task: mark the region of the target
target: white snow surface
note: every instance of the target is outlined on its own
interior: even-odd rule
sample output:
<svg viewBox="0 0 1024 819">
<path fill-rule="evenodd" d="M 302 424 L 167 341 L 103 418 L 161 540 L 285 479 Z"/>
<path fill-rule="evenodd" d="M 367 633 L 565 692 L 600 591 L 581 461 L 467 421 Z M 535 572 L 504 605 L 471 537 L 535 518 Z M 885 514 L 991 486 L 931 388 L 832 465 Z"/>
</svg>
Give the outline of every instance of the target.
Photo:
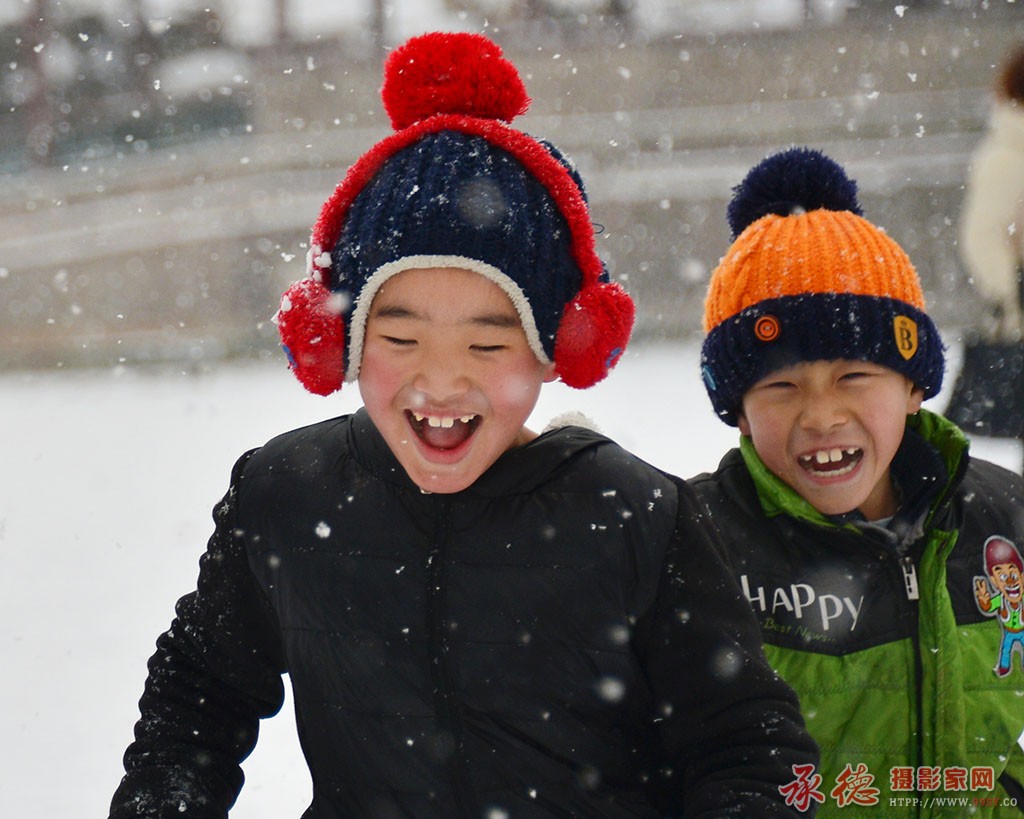
<svg viewBox="0 0 1024 819">
<path fill-rule="evenodd" d="M 169 626 L 176 599 L 194 588 L 198 561 L 212 528 L 210 510 L 224 493 L 235 457 L 282 431 L 353 410 L 360 404 L 355 384 L 326 399 L 306 394 L 281 363 L 221 365 L 201 375 L 133 370 L 19 373 L 0 375 L 0 448 L 5 466 L 0 472 L 0 738 L 0 816 L 69 819 L 104 816 L 121 774 L 121 754 L 131 739 L 148 659 L 157 636 Z M 560 413 L 582 412 L 607 434 L 652 463 L 686 477 L 714 467 L 738 434 L 715 418 L 697 374 L 697 343 L 655 343 L 631 348 L 608 380 L 585 392 L 547 384 L 530 425 L 539 430 Z M 244 765 L 248 781 L 232 814 L 233 819 L 280 819 L 300 816 L 310 797 L 309 778 L 299 751 L 289 701 L 279 716 L 264 723 L 257 750 Z M 1016 442 L 980 442 L 975 452 L 1016 469 L 1022 456 Z"/>
</svg>

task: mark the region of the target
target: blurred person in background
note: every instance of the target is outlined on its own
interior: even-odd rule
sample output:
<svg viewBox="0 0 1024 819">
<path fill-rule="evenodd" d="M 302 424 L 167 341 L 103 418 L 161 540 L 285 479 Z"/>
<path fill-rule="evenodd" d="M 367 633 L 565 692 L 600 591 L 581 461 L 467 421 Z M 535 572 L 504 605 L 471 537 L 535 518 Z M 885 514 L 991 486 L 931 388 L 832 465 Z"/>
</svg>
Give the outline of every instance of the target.
<svg viewBox="0 0 1024 819">
<path fill-rule="evenodd" d="M 965 340 L 964 363 L 945 414 L 970 434 L 1024 440 L 1024 311 L 1022 307 L 1021 270 L 1024 257 L 1024 44 L 1018 44 L 1005 58 L 995 76 L 993 100 L 988 129 L 972 156 L 966 182 L 965 198 L 959 224 L 959 249 L 962 262 L 982 305 L 979 320 L 969 330 Z"/>
<path fill-rule="evenodd" d="M 996 77 L 993 104 L 987 133 L 976 148 L 970 164 L 960 225 L 959 245 L 961 258 L 974 285 L 986 305 L 987 336 L 1003 341 L 1019 341 L 1022 336 L 1022 311 L 1020 293 L 1021 263 L 1024 258 L 1024 43 L 1014 49 L 1003 63 Z"/>
</svg>

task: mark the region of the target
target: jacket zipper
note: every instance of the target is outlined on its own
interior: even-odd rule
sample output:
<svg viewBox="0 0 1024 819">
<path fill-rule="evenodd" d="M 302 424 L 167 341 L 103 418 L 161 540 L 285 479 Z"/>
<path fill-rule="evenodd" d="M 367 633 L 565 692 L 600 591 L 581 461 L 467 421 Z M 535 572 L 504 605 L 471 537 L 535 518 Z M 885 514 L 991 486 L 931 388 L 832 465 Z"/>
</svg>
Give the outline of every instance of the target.
<svg viewBox="0 0 1024 819">
<path fill-rule="evenodd" d="M 427 615 L 432 679 L 434 688 L 434 701 L 440 727 L 452 737 L 454 749 L 448 766 L 457 805 L 462 816 L 475 817 L 481 813 L 475 807 L 476 800 L 471 785 L 465 753 L 464 732 L 460 713 L 454 697 L 455 688 L 449 663 L 448 625 L 447 608 L 446 547 L 449 541 L 448 523 L 452 504 L 449 498 L 441 498 L 438 502 L 436 520 L 428 560 Z"/>
<path fill-rule="evenodd" d="M 904 547 L 897 547 L 898 561 L 907 601 L 909 601 L 913 619 L 912 640 L 914 685 L 916 717 L 916 758 L 914 762 L 915 770 L 923 759 L 924 729 L 923 686 L 923 663 L 921 657 L 919 591 L 918 578 L 913 558 Z M 915 794 L 920 805 L 921 793 L 915 780 Z M 919 810 L 915 810 L 915 815 L 920 815 Z"/>
<path fill-rule="evenodd" d="M 908 600 L 916 602 L 919 598 L 918 582 L 915 564 L 912 558 L 909 554 L 904 554 L 899 560 L 903 578 L 906 595 Z"/>
</svg>

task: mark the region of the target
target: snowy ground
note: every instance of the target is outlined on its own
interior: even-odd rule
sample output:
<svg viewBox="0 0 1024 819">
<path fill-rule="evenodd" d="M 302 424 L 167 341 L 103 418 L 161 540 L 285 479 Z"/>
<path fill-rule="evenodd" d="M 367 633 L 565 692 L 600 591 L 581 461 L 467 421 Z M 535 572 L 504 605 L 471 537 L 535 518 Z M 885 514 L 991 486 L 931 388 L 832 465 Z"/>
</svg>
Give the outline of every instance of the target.
<svg viewBox="0 0 1024 819">
<path fill-rule="evenodd" d="M 203 375 L 125 371 L 10 374 L 0 377 L 0 449 L 7 467 L 0 472 L 0 580 L 0 737 L 0 816 L 63 818 L 102 817 L 121 773 L 120 756 L 130 739 L 145 670 L 156 636 L 169 625 L 174 601 L 193 586 L 199 558 L 211 529 L 209 510 L 223 492 L 234 457 L 278 432 L 356 408 L 359 393 L 348 386 L 340 397 L 322 399 L 306 394 L 278 363 L 225 366 Z M 653 344 L 633 349 L 607 381 L 584 393 L 557 384 L 546 386 L 532 426 L 543 427 L 553 416 L 574 409 L 585 412 L 607 433 L 648 460 L 684 476 L 712 467 L 737 434 L 714 418 L 696 372 L 696 344 Z M 246 765 L 248 781 L 232 819 L 280 819 L 299 816 L 309 799 L 309 784 L 294 735 L 290 704 L 280 716 L 265 723 L 260 745 Z M 1016 443 L 989 442 L 976 451 L 1013 468 L 1021 462 Z"/>
</svg>

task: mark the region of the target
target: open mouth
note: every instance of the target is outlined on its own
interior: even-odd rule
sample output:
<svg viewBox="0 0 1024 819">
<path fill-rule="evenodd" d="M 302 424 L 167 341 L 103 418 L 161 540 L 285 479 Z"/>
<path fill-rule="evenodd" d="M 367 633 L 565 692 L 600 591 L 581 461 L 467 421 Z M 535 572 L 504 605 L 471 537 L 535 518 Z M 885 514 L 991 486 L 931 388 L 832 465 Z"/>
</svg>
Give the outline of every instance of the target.
<svg viewBox="0 0 1024 819">
<path fill-rule="evenodd" d="M 863 450 L 855 447 L 835 448 L 817 450 L 809 454 L 799 456 L 798 460 L 801 468 L 817 477 L 829 478 L 838 477 L 849 473 L 859 464 L 863 457 Z"/>
<path fill-rule="evenodd" d="M 1006 595 L 1012 599 L 1018 599 L 1021 594 L 1021 589 L 1020 585 L 1015 585 L 1013 586 L 1006 586 Z"/>
<path fill-rule="evenodd" d="M 459 416 L 443 415 L 429 415 L 407 410 L 406 415 L 410 425 L 420 440 L 427 446 L 433 449 L 444 451 L 456 449 L 470 439 L 480 424 L 480 415 L 468 414 Z"/>
</svg>

